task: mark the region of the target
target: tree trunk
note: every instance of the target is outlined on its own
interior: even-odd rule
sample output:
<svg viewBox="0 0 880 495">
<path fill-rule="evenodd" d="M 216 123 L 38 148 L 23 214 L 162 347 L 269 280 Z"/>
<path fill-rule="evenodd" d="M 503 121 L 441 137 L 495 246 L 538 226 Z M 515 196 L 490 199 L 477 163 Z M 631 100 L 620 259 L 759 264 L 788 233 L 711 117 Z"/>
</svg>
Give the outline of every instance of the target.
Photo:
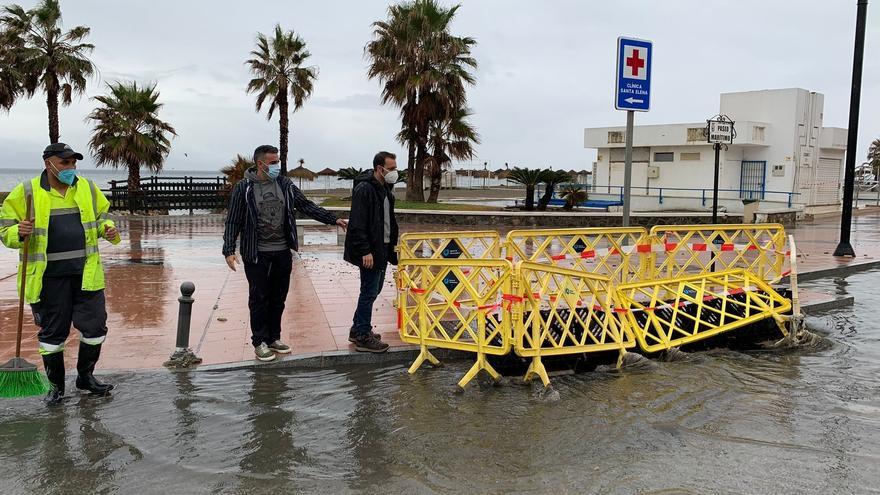
<svg viewBox="0 0 880 495">
<path fill-rule="evenodd" d="M 427 200 L 428 203 L 437 203 L 442 184 L 442 167 L 440 163 L 440 159 L 435 156 L 432 160 L 430 171 L 431 171 L 430 178 L 430 189 L 429 196 Z"/>
<path fill-rule="evenodd" d="M 412 201 L 423 202 L 425 201 L 424 192 L 424 174 L 425 164 L 429 155 L 428 155 L 426 146 L 422 144 L 421 137 L 417 145 L 416 156 L 416 164 L 413 176 L 414 188 Z"/>
<path fill-rule="evenodd" d="M 535 185 L 526 185 L 526 193 L 525 210 L 530 211 L 534 210 L 534 201 Z"/>
<path fill-rule="evenodd" d="M 413 178 L 415 174 L 415 159 L 416 149 L 415 142 L 411 141 L 408 144 L 407 180 L 406 187 L 406 201 L 412 201 L 415 196 L 414 190 L 416 186 Z"/>
<path fill-rule="evenodd" d="M 538 210 L 545 211 L 547 208 L 555 190 L 555 184 L 548 183 L 546 186 L 545 191 L 543 195 L 540 199 L 538 205 Z"/>
<path fill-rule="evenodd" d="M 279 114 L 279 120 L 280 144 L 279 148 L 280 152 L 281 174 L 286 175 L 288 171 L 287 165 L 289 124 L 288 107 L 287 95 L 285 86 L 279 98 L 278 106 Z"/>
<path fill-rule="evenodd" d="M 142 193 L 140 186 L 140 165 L 131 163 L 126 166 L 128 166 L 128 180 L 127 185 L 129 191 L 127 192 L 129 209 L 130 213 L 134 213 L 142 207 Z"/>
<path fill-rule="evenodd" d="M 58 109 L 59 105 L 58 98 L 58 89 L 47 89 L 47 101 L 49 125 L 49 134 L 50 144 L 59 143 L 59 120 Z"/>
</svg>

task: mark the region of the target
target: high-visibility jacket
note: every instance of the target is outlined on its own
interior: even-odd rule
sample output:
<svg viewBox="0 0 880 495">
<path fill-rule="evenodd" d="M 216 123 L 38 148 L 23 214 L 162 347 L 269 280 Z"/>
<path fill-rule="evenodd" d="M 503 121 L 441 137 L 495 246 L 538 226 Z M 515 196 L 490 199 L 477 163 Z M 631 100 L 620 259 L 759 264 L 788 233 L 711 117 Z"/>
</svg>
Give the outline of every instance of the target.
<svg viewBox="0 0 880 495">
<path fill-rule="evenodd" d="M 10 249 L 23 249 L 23 244 L 18 234 L 18 223 L 26 217 L 26 197 L 32 196 L 32 217 L 34 221 L 34 230 L 28 241 L 29 245 L 25 299 L 30 305 L 39 302 L 42 288 L 42 280 L 48 261 L 46 252 L 47 248 L 49 219 L 51 210 L 51 199 L 48 191 L 41 186 L 42 175 L 16 186 L 4 201 L 0 213 L 0 241 Z M 85 262 L 82 281 L 82 290 L 91 291 L 101 290 L 105 287 L 103 270 L 98 247 L 98 239 L 104 236 L 106 229 L 115 226 L 113 222 L 102 217 L 109 211 L 109 202 L 93 182 L 79 176 L 73 186 L 75 201 L 79 209 L 85 237 Z M 18 286 L 20 289 L 23 263 L 18 266 Z M 107 239 L 112 243 L 117 245 L 120 241 L 118 234 L 115 239 Z"/>
</svg>

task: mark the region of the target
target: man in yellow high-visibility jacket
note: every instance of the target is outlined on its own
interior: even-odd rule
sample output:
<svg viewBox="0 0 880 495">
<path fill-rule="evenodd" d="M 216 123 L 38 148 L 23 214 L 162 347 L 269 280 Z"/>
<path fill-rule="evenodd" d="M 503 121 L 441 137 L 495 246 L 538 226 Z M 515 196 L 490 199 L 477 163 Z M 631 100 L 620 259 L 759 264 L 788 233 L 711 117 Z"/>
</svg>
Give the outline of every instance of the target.
<svg viewBox="0 0 880 495">
<path fill-rule="evenodd" d="M 65 387 L 64 346 L 72 323 L 81 333 L 78 357 L 76 388 L 100 395 L 107 394 L 114 386 L 97 381 L 93 374 L 107 332 L 104 290 L 104 275 L 98 248 L 98 239 L 102 237 L 117 245 L 120 238 L 113 221 L 103 218 L 109 208 L 109 202 L 93 182 L 76 176 L 76 162 L 84 157 L 62 142 L 47 146 L 43 153 L 44 169 L 41 175 L 16 186 L 4 201 L 0 213 L 0 239 L 5 246 L 20 250 L 25 242 L 29 243 L 25 299 L 31 306 L 36 324 L 41 328 L 38 334 L 39 349 L 52 388 L 46 398 L 47 405 L 56 405 L 63 400 Z M 27 201 L 31 202 L 31 217 L 26 219 Z M 18 280 L 20 288 L 23 264 L 19 264 Z"/>
</svg>

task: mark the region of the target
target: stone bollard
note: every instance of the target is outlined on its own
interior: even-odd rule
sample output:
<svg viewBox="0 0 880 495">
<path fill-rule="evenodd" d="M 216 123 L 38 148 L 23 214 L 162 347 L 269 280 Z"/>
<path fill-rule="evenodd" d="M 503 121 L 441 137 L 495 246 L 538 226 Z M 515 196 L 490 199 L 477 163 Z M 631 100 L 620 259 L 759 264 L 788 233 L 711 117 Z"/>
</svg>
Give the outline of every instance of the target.
<svg viewBox="0 0 880 495">
<path fill-rule="evenodd" d="M 296 232 L 298 241 L 301 247 L 305 245 L 305 230 L 303 226 L 297 225 L 296 228 Z"/>
<path fill-rule="evenodd" d="M 181 285 L 180 290 L 182 295 L 178 298 L 179 304 L 178 325 L 175 351 L 164 365 L 169 368 L 187 368 L 202 362 L 201 358 L 197 357 L 189 346 L 189 339 L 192 311 L 192 306 L 195 300 L 191 297 L 195 290 L 195 285 L 191 282 L 185 282 Z"/>
</svg>

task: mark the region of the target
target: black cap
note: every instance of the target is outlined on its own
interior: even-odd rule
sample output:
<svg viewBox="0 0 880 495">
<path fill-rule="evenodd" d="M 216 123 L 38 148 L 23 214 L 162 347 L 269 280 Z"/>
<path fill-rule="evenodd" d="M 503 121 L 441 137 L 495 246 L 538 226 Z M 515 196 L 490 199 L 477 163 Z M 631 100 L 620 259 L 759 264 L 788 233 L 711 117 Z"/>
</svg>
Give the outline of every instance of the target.
<svg viewBox="0 0 880 495">
<path fill-rule="evenodd" d="M 71 158 L 75 158 L 80 161 L 84 159 L 83 155 L 75 151 L 68 145 L 64 143 L 55 143 L 47 146 L 44 150 L 43 155 L 43 160 L 52 156 L 57 156 L 63 159 Z"/>
</svg>

